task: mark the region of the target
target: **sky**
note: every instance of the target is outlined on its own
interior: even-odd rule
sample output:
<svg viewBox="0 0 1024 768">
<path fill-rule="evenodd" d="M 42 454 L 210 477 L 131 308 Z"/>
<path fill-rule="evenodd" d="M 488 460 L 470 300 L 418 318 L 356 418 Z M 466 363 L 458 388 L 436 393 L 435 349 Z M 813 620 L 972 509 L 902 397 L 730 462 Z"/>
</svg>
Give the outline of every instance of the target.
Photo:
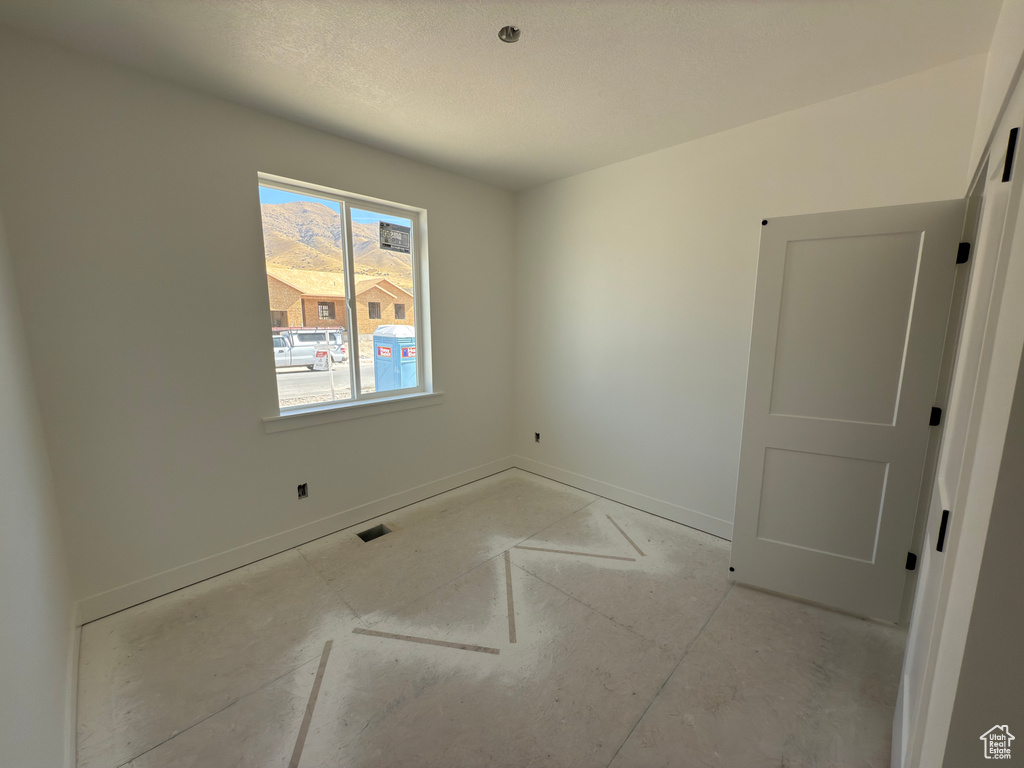
<svg viewBox="0 0 1024 768">
<path fill-rule="evenodd" d="M 319 203 L 329 207 L 340 215 L 340 203 L 336 201 L 313 196 L 284 191 L 260 185 L 260 204 L 277 204 L 293 202 L 300 202 Z M 373 223 L 384 221 L 407 226 L 412 225 L 409 219 L 363 211 L 352 206 L 351 211 L 352 221 L 359 223 Z"/>
</svg>

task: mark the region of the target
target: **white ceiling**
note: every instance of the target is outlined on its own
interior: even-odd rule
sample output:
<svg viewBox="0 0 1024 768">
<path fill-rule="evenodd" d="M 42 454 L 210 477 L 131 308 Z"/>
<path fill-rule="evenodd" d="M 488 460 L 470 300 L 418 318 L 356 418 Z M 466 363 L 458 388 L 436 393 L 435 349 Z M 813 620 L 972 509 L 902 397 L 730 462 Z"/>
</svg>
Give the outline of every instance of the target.
<svg viewBox="0 0 1024 768">
<path fill-rule="evenodd" d="M 0 0 L 0 22 L 246 104 L 378 147 L 511 189 L 519 189 L 618 161 L 894 79 L 988 50 L 1001 0 L 551 0 L 390 0 Z M 498 40 L 497 30 L 506 23 L 522 27 L 522 41 L 509 45 Z"/>
</svg>

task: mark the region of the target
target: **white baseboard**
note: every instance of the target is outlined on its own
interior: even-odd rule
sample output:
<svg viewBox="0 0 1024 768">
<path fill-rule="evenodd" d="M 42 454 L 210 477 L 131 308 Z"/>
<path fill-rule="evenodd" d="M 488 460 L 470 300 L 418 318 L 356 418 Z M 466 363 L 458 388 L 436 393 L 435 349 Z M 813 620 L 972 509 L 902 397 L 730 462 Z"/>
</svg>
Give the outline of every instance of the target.
<svg viewBox="0 0 1024 768">
<path fill-rule="evenodd" d="M 891 768 L 902 768 L 906 760 L 906 740 L 909 734 L 909 703 L 904 694 L 908 687 L 907 673 L 903 671 L 897 699 L 891 750 Z"/>
<path fill-rule="evenodd" d="M 65 753 L 64 762 L 65 768 L 75 768 L 77 755 L 77 703 L 81 638 L 81 627 L 77 621 L 78 612 L 77 605 L 72 609 L 72 627 L 68 651 L 65 713 L 64 731 L 65 747 Z"/>
<path fill-rule="evenodd" d="M 452 489 L 514 467 L 513 457 L 506 457 L 368 503 L 292 529 L 225 551 L 83 599 L 77 605 L 76 625 L 80 625 L 284 551 Z"/>
<path fill-rule="evenodd" d="M 514 467 L 554 480 L 728 540 L 732 538 L 732 523 L 658 499 L 520 456 L 511 456 L 445 477 L 215 555 L 177 567 L 83 599 L 76 604 L 75 625 L 80 625 L 262 559 L 466 484 Z M 77 644 L 74 661 L 77 666 Z"/>
<path fill-rule="evenodd" d="M 514 456 L 513 460 L 516 467 L 641 510 L 688 526 L 724 539 L 731 541 L 733 526 L 731 522 L 632 491 L 546 464 L 519 456 Z"/>
</svg>

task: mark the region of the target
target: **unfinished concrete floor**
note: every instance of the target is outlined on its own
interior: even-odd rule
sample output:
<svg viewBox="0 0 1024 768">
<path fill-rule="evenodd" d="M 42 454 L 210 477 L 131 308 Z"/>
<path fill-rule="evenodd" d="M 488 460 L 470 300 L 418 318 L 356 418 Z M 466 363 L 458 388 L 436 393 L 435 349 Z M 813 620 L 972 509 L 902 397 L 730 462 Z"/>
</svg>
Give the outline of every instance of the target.
<svg viewBox="0 0 1024 768">
<path fill-rule="evenodd" d="M 504 766 L 851 767 L 888 766 L 891 724 L 904 640 L 903 631 L 729 584 L 728 542 L 521 471 L 511 470 L 89 624 L 82 630 L 77 761 L 80 768 L 215 766 L 402 768 Z M 393 532 L 365 543 L 355 534 L 381 522 Z"/>
</svg>

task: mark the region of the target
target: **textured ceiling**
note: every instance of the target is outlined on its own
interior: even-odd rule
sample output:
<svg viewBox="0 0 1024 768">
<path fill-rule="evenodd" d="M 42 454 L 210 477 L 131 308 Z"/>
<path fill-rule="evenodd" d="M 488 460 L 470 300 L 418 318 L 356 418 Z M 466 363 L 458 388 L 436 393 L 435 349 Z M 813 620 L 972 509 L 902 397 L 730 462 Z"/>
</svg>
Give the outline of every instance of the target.
<svg viewBox="0 0 1024 768">
<path fill-rule="evenodd" d="M 517 2 L 389 0 L 0 0 L 0 23 L 384 149 L 511 189 L 519 189 L 621 160 L 894 79 L 988 50 L 1001 0 L 677 0 L 629 2 L 606 0 L 521 0 Z M 522 27 L 522 41 L 511 45 L 498 41 L 497 30 L 506 23 Z"/>
</svg>

